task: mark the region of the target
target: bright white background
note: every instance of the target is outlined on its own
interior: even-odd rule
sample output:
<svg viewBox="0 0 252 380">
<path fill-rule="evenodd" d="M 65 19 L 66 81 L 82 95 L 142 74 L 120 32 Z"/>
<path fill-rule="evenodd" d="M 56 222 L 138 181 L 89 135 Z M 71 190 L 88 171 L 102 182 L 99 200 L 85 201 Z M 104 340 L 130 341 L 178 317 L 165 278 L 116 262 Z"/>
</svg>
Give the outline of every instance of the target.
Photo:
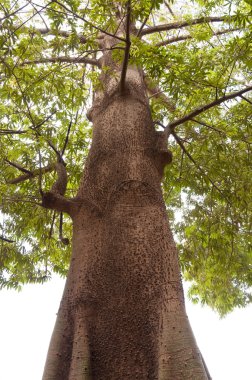
<svg viewBox="0 0 252 380">
<path fill-rule="evenodd" d="M 0 380 L 41 380 L 44 363 L 48 346 L 64 284 L 62 279 L 55 277 L 52 281 L 43 285 L 26 285 L 20 293 L 10 290 L 0 290 L 0 303 L 1 307 L 0 316 Z M 251 355 L 252 335 L 252 306 L 237 310 L 222 320 L 213 312 L 209 309 L 187 303 L 187 310 L 198 344 L 207 364 L 213 380 L 252 380 L 252 359 Z"/>
</svg>

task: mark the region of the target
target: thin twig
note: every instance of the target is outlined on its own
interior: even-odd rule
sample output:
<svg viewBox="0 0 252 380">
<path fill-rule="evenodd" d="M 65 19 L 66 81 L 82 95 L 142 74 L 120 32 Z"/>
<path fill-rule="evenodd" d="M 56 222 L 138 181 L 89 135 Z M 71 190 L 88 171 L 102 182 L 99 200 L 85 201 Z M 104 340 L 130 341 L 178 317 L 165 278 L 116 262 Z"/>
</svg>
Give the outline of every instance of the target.
<svg viewBox="0 0 252 380">
<path fill-rule="evenodd" d="M 11 240 L 2 236 L 0 236 L 0 240 L 10 243 L 14 243 L 16 241 L 12 240 Z"/>
<path fill-rule="evenodd" d="M 83 17 L 78 15 L 78 14 L 74 12 L 70 9 L 60 2 L 56 0 L 53 0 L 54 3 L 56 3 L 64 9 L 75 17 L 83 21 L 89 25 L 96 30 L 100 32 L 105 34 L 122 41 L 126 42 L 125 39 L 110 33 L 104 30 L 103 29 L 98 27 Z"/>
<path fill-rule="evenodd" d="M 154 4 L 152 4 L 151 9 L 150 7 L 149 13 L 145 18 L 140 28 L 137 33 L 137 37 L 139 37 L 141 33 L 149 18 L 154 6 Z"/>
<path fill-rule="evenodd" d="M 65 150 L 67 146 L 70 132 L 72 125 L 72 119 L 69 124 L 66 136 L 64 143 L 64 145 L 62 149 L 61 156 L 63 157 Z"/>
<path fill-rule="evenodd" d="M 180 138 L 176 133 L 177 132 L 173 131 L 171 133 L 175 140 L 181 148 L 183 151 L 194 164 L 199 171 L 203 174 L 203 178 L 206 178 L 219 193 L 225 198 L 222 191 L 219 188 L 211 179 L 209 176 L 207 176 L 205 172 L 199 164 L 198 166 L 198 164 L 187 150 L 184 145 Z"/>
<path fill-rule="evenodd" d="M 164 3 L 168 9 L 171 15 L 175 18 L 175 16 L 174 12 L 173 12 L 171 7 L 170 6 L 167 1 L 164 1 Z"/>
<path fill-rule="evenodd" d="M 242 95 L 240 97 L 247 102 L 252 105 L 252 101 L 251 101 Z"/>
</svg>

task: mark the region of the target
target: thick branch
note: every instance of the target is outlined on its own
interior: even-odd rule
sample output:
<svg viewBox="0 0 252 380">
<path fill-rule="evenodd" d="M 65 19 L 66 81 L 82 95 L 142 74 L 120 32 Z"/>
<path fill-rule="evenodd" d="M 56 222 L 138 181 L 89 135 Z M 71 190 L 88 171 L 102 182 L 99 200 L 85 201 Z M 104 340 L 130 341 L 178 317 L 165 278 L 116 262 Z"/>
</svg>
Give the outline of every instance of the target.
<svg viewBox="0 0 252 380">
<path fill-rule="evenodd" d="M 169 123 L 166 129 L 167 134 L 176 127 L 194 118 L 200 114 L 215 106 L 219 105 L 224 102 L 228 100 L 230 100 L 240 96 L 245 93 L 252 90 L 252 86 L 249 86 L 244 89 L 224 96 L 214 101 L 203 106 L 197 108 L 193 111 L 181 118 L 173 121 Z"/>
<path fill-rule="evenodd" d="M 59 194 L 51 192 L 45 192 L 44 194 L 43 192 L 42 203 L 42 207 L 58 211 L 59 212 L 65 212 L 69 214 L 70 215 L 72 215 L 79 206 L 79 203 L 71 199 L 69 199 Z"/>
<path fill-rule="evenodd" d="M 45 173 L 53 171 L 55 168 L 55 164 L 50 164 L 52 165 L 49 165 L 40 169 L 35 169 L 34 171 L 30 171 L 32 172 L 20 176 L 14 179 L 10 180 L 7 181 L 8 184 L 17 184 L 27 180 L 38 176 L 41 174 L 45 174 Z"/>
<path fill-rule="evenodd" d="M 225 16 L 221 16 L 223 17 L 202 17 L 194 19 L 187 21 L 180 21 L 172 23 L 159 25 L 146 28 L 142 30 L 141 35 L 142 36 L 153 33 L 165 31 L 178 29 L 189 26 L 206 23 L 213 22 L 223 22 L 227 21 L 227 17 Z"/>
<path fill-rule="evenodd" d="M 192 39 L 194 38 L 193 36 L 189 35 L 185 35 L 183 36 L 173 37 L 156 44 L 156 46 L 166 46 L 166 45 L 181 41 Z M 234 28 L 232 29 L 227 29 L 215 32 L 212 34 L 211 38 L 215 36 L 217 36 L 229 33 L 231 32 L 240 30 L 240 28 Z"/>
<path fill-rule="evenodd" d="M 53 63 L 69 63 L 78 64 L 83 63 L 92 65 L 97 66 L 99 67 L 100 65 L 98 61 L 98 60 L 86 57 L 65 57 L 59 56 L 61 57 L 40 58 L 42 59 L 34 60 L 27 60 L 23 62 L 22 62 L 21 66 L 26 65 L 36 64 Z"/>
<path fill-rule="evenodd" d="M 124 59 L 122 67 L 120 83 L 120 92 L 122 95 L 125 91 L 125 82 L 127 71 L 131 43 L 130 38 L 130 26 L 131 8 L 131 4 L 130 0 L 127 3 L 127 7 L 126 26 L 126 43 L 125 50 Z"/>
</svg>

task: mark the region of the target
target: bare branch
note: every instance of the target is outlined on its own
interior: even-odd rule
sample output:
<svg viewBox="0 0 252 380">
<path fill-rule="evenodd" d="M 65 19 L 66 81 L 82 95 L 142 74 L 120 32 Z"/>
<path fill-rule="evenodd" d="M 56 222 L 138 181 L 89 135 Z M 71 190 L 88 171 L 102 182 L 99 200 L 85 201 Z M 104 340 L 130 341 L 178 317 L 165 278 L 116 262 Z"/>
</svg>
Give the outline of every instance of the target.
<svg viewBox="0 0 252 380">
<path fill-rule="evenodd" d="M 59 56 L 61 57 L 40 58 L 42 59 L 34 60 L 27 60 L 23 62 L 22 62 L 21 66 L 35 64 L 54 63 L 69 63 L 78 64 L 83 63 L 92 65 L 97 66 L 99 67 L 100 65 L 98 61 L 98 60 L 86 57 L 65 57 Z"/>
<path fill-rule="evenodd" d="M 4 159 L 4 161 L 8 163 L 12 166 L 25 173 L 31 176 L 32 174 L 32 172 L 24 168 L 20 165 L 18 163 L 12 162 L 7 159 Z"/>
<path fill-rule="evenodd" d="M 165 46 L 169 44 L 186 40 L 193 39 L 194 37 L 190 35 L 182 35 L 184 36 L 173 37 L 156 44 L 156 46 Z M 240 28 L 233 28 L 231 29 L 226 29 L 219 31 L 213 33 L 211 37 L 211 38 L 217 36 L 229 33 L 231 32 L 240 30 Z"/>
<path fill-rule="evenodd" d="M 6 19 L 11 17 L 12 16 L 13 16 L 22 10 L 29 5 L 28 4 L 27 2 L 26 4 L 21 7 L 13 12 L 5 15 L 5 16 L 0 19 L 0 23 L 1 22 Z"/>
<path fill-rule="evenodd" d="M 14 179 L 10 180 L 7 181 L 8 184 L 17 184 L 22 182 L 40 175 L 40 171 L 42 175 L 43 174 L 46 174 L 44 173 L 50 172 L 54 170 L 55 170 L 55 164 L 51 164 L 49 165 L 44 167 L 40 169 L 36 169 L 30 173 L 25 174 L 18 177 Z"/>
<path fill-rule="evenodd" d="M 242 95 L 240 97 L 247 102 L 252 105 L 252 101 L 251 101 Z"/>
<path fill-rule="evenodd" d="M 193 111 L 181 118 L 170 122 L 166 128 L 167 132 L 174 130 L 174 128 L 194 118 L 198 115 L 202 113 L 215 106 L 219 105 L 224 102 L 228 100 L 235 99 L 233 98 L 239 97 L 245 93 L 252 90 L 252 86 L 249 86 L 244 89 L 224 96 L 214 101 L 203 106 L 197 108 Z"/>
<path fill-rule="evenodd" d="M 150 27 L 143 29 L 140 35 L 142 36 L 154 33 L 159 32 L 178 29 L 189 26 L 206 23 L 213 22 L 227 22 L 228 20 L 226 16 L 221 16 L 223 17 L 202 17 L 194 19 L 187 21 L 180 21 L 172 23 L 159 25 Z"/>
<path fill-rule="evenodd" d="M 63 148 L 62 149 L 61 156 L 63 157 L 65 150 L 67 146 L 70 132 L 72 125 L 72 121 L 70 121 L 67 132 L 65 139 Z"/>
<path fill-rule="evenodd" d="M 128 64 L 129 58 L 130 48 L 131 44 L 130 37 L 130 27 L 131 7 L 131 2 L 130 0 L 127 2 L 127 6 L 126 25 L 126 44 L 125 48 L 124 59 L 122 67 L 120 83 L 120 93 L 123 94 L 124 94 L 125 90 L 125 82 Z"/>
<path fill-rule="evenodd" d="M 18 130 L 4 129 L 0 129 L 0 135 L 7 135 L 22 134 L 27 133 L 27 130 Z"/>
<path fill-rule="evenodd" d="M 0 240 L 10 243 L 14 243 L 16 241 L 12 240 L 11 240 L 2 236 L 0 236 Z"/>
<path fill-rule="evenodd" d="M 164 3 L 172 16 L 173 16 L 174 19 L 175 17 L 174 11 L 173 13 L 171 6 L 170 8 L 170 6 L 167 1 L 164 1 Z"/>
</svg>

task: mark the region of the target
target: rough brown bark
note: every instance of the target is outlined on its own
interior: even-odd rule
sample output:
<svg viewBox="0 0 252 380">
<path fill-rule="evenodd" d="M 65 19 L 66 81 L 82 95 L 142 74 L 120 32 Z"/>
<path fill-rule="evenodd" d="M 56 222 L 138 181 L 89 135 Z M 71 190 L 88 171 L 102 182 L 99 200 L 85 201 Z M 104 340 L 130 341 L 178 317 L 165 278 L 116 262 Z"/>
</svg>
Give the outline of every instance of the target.
<svg viewBox="0 0 252 380">
<path fill-rule="evenodd" d="M 77 206 L 71 213 L 73 220 L 73 253 L 67 281 L 49 351 L 43 379 L 48 380 L 180 380 L 205 380 L 207 376 L 186 315 L 176 247 L 169 226 L 160 184 L 164 166 L 172 160 L 163 133 L 156 132 L 152 120 L 142 73 L 139 69 L 130 67 L 127 71 L 124 94 L 119 92 L 120 70 L 111 60 L 111 56 L 108 52 L 103 58 L 102 63 L 110 66 L 115 75 L 106 74 L 102 79 L 103 87 L 97 95 L 89 115 L 93 123 L 93 140 L 76 201 Z M 111 37 L 106 37 L 103 42 L 104 46 L 113 44 Z"/>
</svg>

